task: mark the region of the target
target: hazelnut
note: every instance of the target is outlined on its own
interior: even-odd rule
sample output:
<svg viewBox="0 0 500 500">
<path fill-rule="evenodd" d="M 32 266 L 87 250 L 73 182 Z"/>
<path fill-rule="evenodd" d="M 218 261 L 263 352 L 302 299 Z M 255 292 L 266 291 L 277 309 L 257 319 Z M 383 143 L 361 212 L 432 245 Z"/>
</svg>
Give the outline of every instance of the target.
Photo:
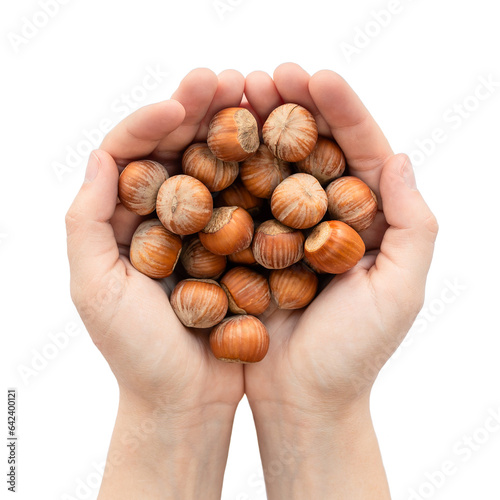
<svg viewBox="0 0 500 500">
<path fill-rule="evenodd" d="M 273 111 L 271 113 L 264 124 L 262 132 L 264 142 L 276 157 L 289 162 L 296 162 L 304 159 L 312 152 L 318 138 L 318 128 L 313 116 L 308 110 L 297 104 L 288 103 L 280 106 Z"/>
<path fill-rule="evenodd" d="M 127 209 L 139 215 L 147 215 L 152 213 L 155 209 L 157 195 L 161 185 L 169 176 L 164 166 L 157 162 L 149 160 L 142 160 L 129 163 L 122 172 L 119 178 L 118 185 L 118 195 L 123 206 Z"/>
<path fill-rule="evenodd" d="M 209 339 L 211 349 L 215 357 L 220 360 L 228 362 L 253 363 L 261 361 L 267 353 L 269 346 L 269 335 L 263 323 L 254 316 L 246 315 L 238 315 L 224 320 L 218 325 L 212 329 Z"/>
<path fill-rule="evenodd" d="M 269 284 L 272 297 L 278 308 L 291 310 L 304 308 L 312 301 L 316 294 L 318 286 L 318 278 L 314 272 L 307 268 L 305 264 L 300 262 L 284 269 L 271 271 L 269 278 Z"/>
<path fill-rule="evenodd" d="M 271 200 L 271 210 L 275 218 L 287 226 L 297 229 L 304 229 L 312 227 L 321 221 L 327 210 L 328 202 L 326 193 L 316 178 L 308 174 L 298 173 L 287 178 L 275 188 Z"/>
<path fill-rule="evenodd" d="M 288 267 L 302 259 L 304 252 L 303 248 L 304 242 L 304 236 L 300 230 L 295 230 L 280 223 L 279 221 L 272 219 L 263 223 L 256 229 L 252 248 L 256 261 L 265 268 L 272 269 L 282 269 Z"/>
<path fill-rule="evenodd" d="M 248 212 L 240 207 L 233 206 L 229 207 L 214 208 L 212 217 L 204 229 L 199 234 L 200 241 L 206 249 L 215 254 L 220 255 L 228 255 L 242 250 L 249 247 L 253 239 L 254 226 L 252 218 Z"/>
<path fill-rule="evenodd" d="M 198 179 L 212 192 L 216 192 L 224 189 L 231 185 L 237 177 L 239 172 L 239 164 L 236 162 L 225 162 L 216 158 L 212 153 L 206 143 L 197 143 L 190 146 L 185 152 L 182 159 L 182 169 L 184 173 Z"/>
<path fill-rule="evenodd" d="M 323 272 L 334 274 L 339 274 L 347 271 L 356 265 L 363 256 L 365 251 L 365 247 L 363 241 L 357 232 L 346 224 L 340 221 L 327 221 L 318 225 L 306 239 L 304 247 L 305 256 L 312 265 Z"/>
<path fill-rule="evenodd" d="M 260 209 L 263 205 L 265 201 L 250 193 L 240 180 L 236 180 L 233 184 L 219 193 L 214 200 L 214 204 L 216 207 L 229 206 L 237 206 L 246 210 L 251 214 L 258 213 Z"/>
<path fill-rule="evenodd" d="M 225 317 L 228 307 L 228 300 L 225 293 L 218 283 L 212 280 L 208 280 L 187 279 L 179 282 L 171 293 L 170 301 L 172 308 L 182 324 L 188 327 L 199 328 L 210 328 L 217 324 Z"/>
<path fill-rule="evenodd" d="M 240 176 L 243 183 L 250 193 L 260 198 L 270 198 L 275 188 L 287 177 L 292 173 L 290 163 L 276 158 L 266 145 L 261 144 L 255 155 L 243 162 L 240 168 Z"/>
<path fill-rule="evenodd" d="M 158 279 L 168 277 L 173 272 L 182 249 L 182 242 L 180 237 L 172 233 L 165 228 L 158 219 L 151 219 L 141 223 L 133 234 L 130 247 L 130 261 L 135 268 L 142 273 L 152 278 Z"/>
<path fill-rule="evenodd" d="M 229 302 L 229 309 L 234 314 L 249 314 L 257 316 L 263 313 L 268 307 L 270 303 L 271 297 L 268 283 L 266 278 L 260 274 L 254 271 L 244 267 L 235 267 L 227 272 L 220 281 L 221 286 L 227 294 Z"/>
<path fill-rule="evenodd" d="M 187 235 L 196 233 L 205 227 L 211 217 L 213 208 L 213 201 L 210 193 L 203 183 L 193 177 L 186 175 L 176 175 L 165 181 L 160 188 L 158 195 L 156 206 L 158 217 L 167 229 L 179 235 Z"/>
<path fill-rule="evenodd" d="M 321 137 L 319 137 L 315 147 L 310 155 L 296 164 L 299 171 L 313 175 L 323 186 L 331 181 L 341 176 L 344 172 L 346 166 L 345 157 L 341 149 L 334 141 Z"/>
<path fill-rule="evenodd" d="M 191 277 L 195 278 L 210 279 L 208 278 L 216 279 L 223 273 L 226 267 L 226 256 L 216 255 L 208 251 L 202 244 L 198 237 L 194 237 L 184 242 L 180 260 L 185 270 Z"/>
<path fill-rule="evenodd" d="M 326 189 L 328 200 L 328 211 L 332 219 L 339 220 L 347 224 L 357 231 L 360 232 L 368 228 L 374 220 L 377 213 L 378 207 L 376 195 L 373 192 L 361 179 L 351 176 L 346 176 L 333 181 Z"/>
<path fill-rule="evenodd" d="M 310 269 L 316 274 L 325 274 L 324 271 L 322 271 L 317 268 L 312 264 L 310 262 L 305 255 L 301 261 L 304 265 Z"/>
<path fill-rule="evenodd" d="M 217 158 L 223 161 L 233 161 L 240 162 L 252 156 L 257 150 L 260 143 L 257 123 L 253 115 L 245 108 L 232 107 L 220 111 L 214 116 L 209 124 L 207 142 L 210 149 Z"/>
<path fill-rule="evenodd" d="M 239 252 L 228 255 L 228 260 L 232 263 L 237 264 L 252 265 L 256 264 L 256 260 L 252 250 L 251 246 Z"/>
</svg>

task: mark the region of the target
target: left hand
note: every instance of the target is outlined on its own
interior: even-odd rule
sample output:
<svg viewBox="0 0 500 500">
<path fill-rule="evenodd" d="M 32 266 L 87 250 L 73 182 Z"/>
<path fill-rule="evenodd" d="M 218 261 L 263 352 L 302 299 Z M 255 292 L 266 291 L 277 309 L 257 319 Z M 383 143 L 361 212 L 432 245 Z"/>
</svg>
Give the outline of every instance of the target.
<svg viewBox="0 0 500 500">
<path fill-rule="evenodd" d="M 335 138 L 345 153 L 350 173 L 365 181 L 379 198 L 380 210 L 372 227 L 361 233 L 368 251 L 356 267 L 344 274 L 336 276 L 305 310 L 293 311 L 276 310 L 264 319 L 271 336 L 270 352 L 260 364 L 245 366 L 245 388 L 250 404 L 256 408 L 262 400 L 304 409 L 313 407 L 326 412 L 336 412 L 369 393 L 378 372 L 403 339 L 423 304 L 426 277 L 431 261 L 437 230 L 436 220 L 417 189 L 409 159 L 403 155 L 394 155 L 386 138 L 356 94 L 340 76 L 330 71 L 322 71 L 311 77 L 295 64 L 284 64 L 275 71 L 274 80 L 259 71 L 247 77 L 246 92 L 250 105 L 263 122 L 272 110 L 283 102 L 296 102 L 312 112 L 318 124 L 320 135 Z"/>
</svg>

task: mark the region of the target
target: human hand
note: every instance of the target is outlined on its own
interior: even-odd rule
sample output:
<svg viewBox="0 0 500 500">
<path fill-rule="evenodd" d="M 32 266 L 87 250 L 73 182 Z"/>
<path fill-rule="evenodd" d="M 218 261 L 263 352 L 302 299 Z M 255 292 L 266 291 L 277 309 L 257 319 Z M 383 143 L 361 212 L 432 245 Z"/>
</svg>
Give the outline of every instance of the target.
<svg viewBox="0 0 500 500">
<path fill-rule="evenodd" d="M 225 71 L 218 77 L 209 70 L 200 69 L 192 72 L 185 78 L 171 100 L 147 106 L 133 113 L 108 134 L 99 150 L 91 155 L 85 181 L 67 214 L 68 250 L 71 272 L 71 293 L 76 306 L 93 340 L 104 356 L 117 379 L 120 390 L 120 411 L 111 448 L 128 457 L 124 465 L 107 464 L 119 480 L 104 482 L 102 494 L 118 494 L 116 483 L 122 481 L 121 490 L 132 496 L 134 476 L 126 466 L 137 457 L 121 438 L 128 428 L 148 419 L 153 421 L 155 432 L 141 434 L 143 441 L 151 445 L 149 452 L 156 455 L 156 461 L 168 461 L 164 454 L 177 451 L 173 467 L 178 473 L 169 475 L 170 488 L 176 483 L 191 490 L 182 490 L 183 498 L 201 497 L 195 490 L 200 487 L 205 499 L 219 496 L 235 409 L 244 392 L 242 367 L 219 362 L 209 351 L 207 333 L 188 330 L 179 322 L 170 305 L 167 293 L 175 284 L 174 277 L 159 281 L 153 280 L 140 273 L 129 263 L 128 252 L 132 234 L 143 219 L 126 210 L 117 200 L 118 169 L 134 159 L 150 158 L 164 164 L 171 175 L 178 172 L 182 152 L 191 142 L 205 140 L 210 119 L 220 109 L 241 104 L 245 79 L 236 71 Z M 182 464 L 196 470 L 196 458 L 200 464 L 198 472 L 206 478 L 189 481 L 189 474 L 180 470 Z M 141 494 L 154 494 L 155 490 L 139 490 Z M 150 460 L 144 460 L 141 466 L 145 467 Z M 149 443 L 154 436 L 156 445 Z"/>
<path fill-rule="evenodd" d="M 296 482 L 299 474 L 298 460 L 307 462 L 308 453 L 314 461 L 315 452 L 321 449 L 323 460 L 329 454 L 322 448 L 339 442 L 338 434 L 324 434 L 335 422 L 344 435 L 365 435 L 370 426 L 368 404 L 370 390 L 379 371 L 405 336 L 423 303 L 426 277 L 431 261 L 437 230 L 436 220 L 417 189 L 409 159 L 403 155 L 394 155 L 385 137 L 355 93 L 339 75 L 324 70 L 311 77 L 297 65 L 284 64 L 275 71 L 274 80 L 260 72 L 247 76 L 245 92 L 250 105 L 262 121 L 282 102 L 292 102 L 305 106 L 315 116 L 321 135 L 335 138 L 345 153 L 350 173 L 364 180 L 377 195 L 381 209 L 372 227 L 362 233 L 367 249 L 366 255 L 354 269 L 333 279 L 305 310 L 295 311 L 274 310 L 264 320 L 271 337 L 269 353 L 260 364 L 245 366 L 245 390 L 255 417 L 264 462 L 276 459 L 277 451 L 285 446 L 292 450 L 296 467 L 283 467 Z M 296 498 L 271 483 L 269 473 L 267 477 L 269 498 Z M 330 490 L 329 498 L 369 498 L 362 493 L 340 489 L 337 482 L 337 497 Z M 295 484 L 294 493 L 299 499 L 304 485 Z M 331 457 L 338 470 L 346 471 L 346 466 Z M 299 437 L 305 428 L 310 428 L 313 435 Z M 310 484 L 302 493 L 311 495 L 315 488 Z M 387 492 L 386 486 L 379 484 L 381 499 Z M 330 484 L 337 476 L 331 472 L 325 484 Z M 376 441 L 372 435 L 369 439 L 372 449 Z"/>
</svg>

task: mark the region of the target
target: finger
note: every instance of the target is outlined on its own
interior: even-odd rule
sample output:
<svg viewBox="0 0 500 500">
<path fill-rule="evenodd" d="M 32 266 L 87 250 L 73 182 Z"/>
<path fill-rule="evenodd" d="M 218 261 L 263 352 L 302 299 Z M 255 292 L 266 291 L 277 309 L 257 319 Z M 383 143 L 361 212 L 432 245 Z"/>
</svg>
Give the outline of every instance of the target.
<svg viewBox="0 0 500 500">
<path fill-rule="evenodd" d="M 160 142 L 182 123 L 186 114 L 181 104 L 175 100 L 170 100 L 143 107 L 128 116 L 109 132 L 102 142 L 100 149 L 110 154 L 120 166 L 124 166 L 132 160 L 147 157 L 156 149 Z"/>
<path fill-rule="evenodd" d="M 86 179 L 69 210 L 66 217 L 68 254 L 72 279 L 72 285 L 80 288 L 93 279 L 98 280 L 107 274 L 115 265 L 119 255 L 113 229 L 109 221 L 112 217 L 116 208 L 118 176 L 118 170 L 115 162 L 108 152 L 98 150 L 91 154 L 87 168 Z"/>
<path fill-rule="evenodd" d="M 396 155 L 386 162 L 382 172 L 380 188 L 385 207 L 384 212 L 389 227 L 384 236 L 374 267 L 371 271 L 375 280 L 382 281 L 385 285 L 389 284 L 414 293 L 423 292 L 427 273 L 430 265 L 438 229 L 436 219 L 423 199 L 416 187 L 413 171 L 410 161 L 406 155 Z"/>
<path fill-rule="evenodd" d="M 192 71 L 183 79 L 178 88 L 173 95 L 172 98 L 180 103 L 185 111 L 185 116 L 181 125 L 172 133 L 167 136 L 160 144 L 157 151 L 158 158 L 171 158 L 176 156 L 192 142 L 196 135 L 202 122 L 206 115 L 216 93 L 218 86 L 218 78 L 211 70 L 200 68 Z"/>
<path fill-rule="evenodd" d="M 278 91 L 272 78 L 264 72 L 260 71 L 251 72 L 246 78 L 245 83 L 245 94 L 251 107 L 257 114 L 262 125 L 263 124 L 271 112 L 277 107 L 281 105 L 283 101 Z"/>
<path fill-rule="evenodd" d="M 359 98 L 343 78 L 331 71 L 323 70 L 310 77 L 309 90 L 312 98 L 319 111 L 326 121 L 332 134 L 344 152 L 351 174 L 359 177 L 371 187 L 379 195 L 379 184 L 382 167 L 388 158 L 393 154 L 390 145 L 379 127 Z"/>
<path fill-rule="evenodd" d="M 284 63 L 276 68 L 273 77 L 276 87 L 284 102 L 290 102 L 302 105 L 312 112 L 315 116 L 318 112 L 316 105 L 310 95 L 308 85 L 309 85 L 310 75 L 300 66 L 294 63 Z"/>
<path fill-rule="evenodd" d="M 301 67 L 294 63 L 284 63 L 276 69 L 273 76 L 277 89 L 281 96 L 284 102 L 295 103 L 304 107 L 312 113 L 316 121 L 320 135 L 330 135 L 330 130 L 327 124 L 321 115 L 310 93 L 309 88 L 310 75 Z"/>
<path fill-rule="evenodd" d="M 194 141 L 205 141 L 207 137 L 208 127 L 213 116 L 219 111 L 226 108 L 239 106 L 243 96 L 245 81 L 244 75 L 234 70 L 225 70 L 218 77 L 218 85 L 215 94 L 206 114 L 201 123 Z"/>
</svg>

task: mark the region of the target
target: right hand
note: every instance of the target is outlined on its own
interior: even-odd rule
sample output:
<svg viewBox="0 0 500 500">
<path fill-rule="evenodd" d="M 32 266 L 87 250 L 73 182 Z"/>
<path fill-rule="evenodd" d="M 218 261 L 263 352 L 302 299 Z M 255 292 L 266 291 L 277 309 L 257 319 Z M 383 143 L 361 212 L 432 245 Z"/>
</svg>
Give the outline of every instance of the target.
<svg viewBox="0 0 500 500">
<path fill-rule="evenodd" d="M 156 281 L 138 272 L 130 263 L 128 253 L 132 235 L 142 219 L 124 208 L 117 200 L 119 169 L 134 159 L 150 158 L 163 163 L 172 175 L 177 172 L 182 152 L 191 142 L 206 140 L 209 121 L 219 109 L 241 104 L 244 87 L 244 77 L 236 71 L 225 71 L 218 77 L 210 70 L 200 69 L 192 72 L 185 78 L 171 100 L 148 106 L 138 110 L 115 127 L 104 140 L 100 150 L 92 154 L 88 173 L 97 168 L 97 174 L 92 181 L 85 181 L 67 214 L 68 251 L 71 271 L 71 291 L 73 300 L 94 342 L 106 359 L 117 379 L 121 394 L 147 408 L 158 408 L 161 412 L 179 415 L 183 418 L 201 418 L 207 407 L 222 409 L 232 421 L 235 409 L 244 392 L 242 366 L 220 363 L 209 351 L 207 333 L 189 330 L 180 323 L 170 305 L 167 293 L 176 284 L 174 279 Z"/>
</svg>

